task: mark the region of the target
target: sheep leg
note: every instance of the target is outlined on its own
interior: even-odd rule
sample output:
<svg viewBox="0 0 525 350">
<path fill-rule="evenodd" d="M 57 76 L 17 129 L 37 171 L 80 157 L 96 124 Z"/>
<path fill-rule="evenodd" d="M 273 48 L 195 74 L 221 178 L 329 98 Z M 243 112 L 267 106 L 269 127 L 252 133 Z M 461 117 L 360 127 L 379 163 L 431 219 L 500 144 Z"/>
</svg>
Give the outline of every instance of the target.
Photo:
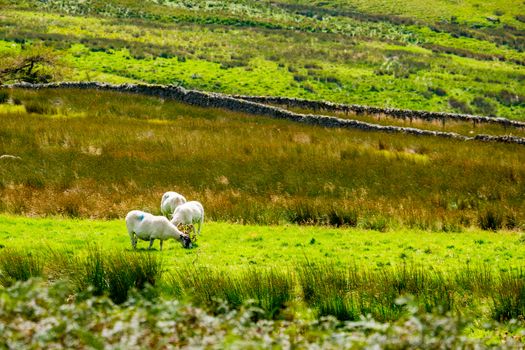
<svg viewBox="0 0 525 350">
<path fill-rule="evenodd" d="M 200 234 L 201 230 L 201 226 L 203 222 L 203 218 L 202 216 L 199 222 L 198 234 Z"/>
<path fill-rule="evenodd" d="M 199 227 L 198 231 L 199 235 L 201 231 L 201 225 L 203 224 L 204 218 L 204 211 L 202 211 L 199 223 Z"/>
<path fill-rule="evenodd" d="M 131 242 L 131 244 L 134 250 L 135 248 L 136 250 L 136 243 L 137 243 L 135 238 L 135 234 L 132 232 L 129 233 L 129 234 Z"/>
<path fill-rule="evenodd" d="M 150 238 L 150 243 L 148 249 L 149 250 L 151 250 L 154 240 L 154 238 Z"/>
<path fill-rule="evenodd" d="M 160 240 L 160 251 L 162 251 L 163 244 L 163 240 Z"/>
</svg>

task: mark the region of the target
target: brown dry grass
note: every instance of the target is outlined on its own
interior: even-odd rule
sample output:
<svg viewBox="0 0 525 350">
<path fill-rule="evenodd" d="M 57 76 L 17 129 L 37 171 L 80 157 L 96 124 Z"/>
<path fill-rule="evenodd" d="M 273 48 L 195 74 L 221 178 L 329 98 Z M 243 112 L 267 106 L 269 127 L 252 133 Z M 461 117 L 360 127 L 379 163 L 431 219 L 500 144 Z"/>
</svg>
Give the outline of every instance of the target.
<svg viewBox="0 0 525 350">
<path fill-rule="evenodd" d="M 61 215 L 100 218 L 122 217 L 132 208 L 158 213 L 161 193 L 174 189 L 187 197 L 204 203 L 208 219 L 239 222 L 269 224 L 284 222 L 360 225 L 381 230 L 398 225 L 431 229 L 458 230 L 478 223 L 483 216 L 495 211 L 503 218 L 498 226 L 513 228 L 522 225 L 525 217 L 525 152 L 522 146 L 455 141 L 349 130 L 324 129 L 218 110 L 193 107 L 157 98 L 96 91 L 49 90 L 39 91 L 12 90 L 11 99 L 40 112 L 31 114 L 0 105 L 0 153 L 20 156 L 22 160 L 4 159 L 0 165 L 0 211 L 27 215 Z"/>
</svg>

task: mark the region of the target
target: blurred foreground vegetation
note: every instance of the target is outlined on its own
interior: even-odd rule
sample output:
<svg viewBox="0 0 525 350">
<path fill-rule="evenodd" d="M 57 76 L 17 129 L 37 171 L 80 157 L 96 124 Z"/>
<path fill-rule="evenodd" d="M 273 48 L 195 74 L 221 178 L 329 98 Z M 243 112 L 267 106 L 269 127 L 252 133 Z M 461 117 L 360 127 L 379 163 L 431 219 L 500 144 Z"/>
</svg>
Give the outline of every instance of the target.
<svg viewBox="0 0 525 350">
<path fill-rule="evenodd" d="M 410 313 L 398 321 L 381 323 L 368 318 L 355 322 L 339 322 L 332 318 L 317 320 L 296 319 L 275 321 L 260 319 L 260 309 L 249 304 L 239 310 L 231 310 L 225 305 L 211 312 L 177 301 L 147 297 L 134 294 L 126 304 L 119 306 L 112 303 L 105 297 L 90 296 L 78 299 L 72 297 L 68 288 L 63 284 L 45 285 L 35 280 L 0 290 L 0 297 L 3 312 L 0 316 L 2 331 L 0 346 L 4 348 L 112 348 L 141 349 L 146 346 L 153 349 L 168 349 L 186 347 L 203 347 L 211 349 L 238 348 L 259 348 L 316 347 L 346 349 L 359 349 L 365 347 L 376 347 L 396 349 L 413 349 L 484 348 L 511 349 L 520 348 L 522 334 L 518 327 L 504 328 L 496 324 L 486 325 L 493 328 L 490 333 L 482 333 L 476 337 L 467 337 L 472 322 L 466 318 L 420 313 L 416 306 L 409 307 Z"/>
<path fill-rule="evenodd" d="M 221 347 L 228 345 L 261 347 L 318 345 L 350 349 L 372 346 L 406 349 L 427 348 L 445 349 L 472 346 L 478 348 L 513 348 L 522 346 L 525 275 L 521 269 L 495 273 L 488 268 L 482 269 L 478 266 L 443 274 L 443 271 L 420 267 L 391 268 L 373 271 L 350 266 L 343 270 L 327 263 L 316 265 L 304 263 L 291 270 L 276 269 L 246 268 L 237 271 L 178 265 L 176 269 L 163 273 L 161 259 L 156 252 L 107 252 L 92 244 L 85 255 L 71 254 L 66 251 L 32 252 L 7 248 L 0 250 L 0 299 L 2 308 L 0 323 L 3 333 L 0 345 L 4 347 L 71 347 L 88 346 L 98 348 L 125 344 L 127 349 L 147 345 L 154 348 L 189 346 Z M 42 276 L 51 282 L 42 283 Z"/>
</svg>

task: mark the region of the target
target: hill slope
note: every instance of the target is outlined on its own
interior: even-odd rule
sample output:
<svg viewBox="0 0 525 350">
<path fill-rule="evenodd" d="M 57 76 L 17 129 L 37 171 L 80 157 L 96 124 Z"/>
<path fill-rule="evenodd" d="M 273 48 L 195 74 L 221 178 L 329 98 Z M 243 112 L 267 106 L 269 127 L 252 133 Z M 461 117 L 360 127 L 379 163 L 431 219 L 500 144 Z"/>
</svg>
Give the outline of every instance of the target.
<svg viewBox="0 0 525 350">
<path fill-rule="evenodd" d="M 253 1 L 152 1 L 140 2 L 119 0 L 105 1 L 13 1 L 1 0 L 2 12 L 0 19 L 0 52 L 11 54 L 32 49 L 27 43 L 44 42 L 57 50 L 72 69 L 63 76 L 65 80 L 101 80 L 111 82 L 138 81 L 181 85 L 205 90 L 253 95 L 277 95 L 370 105 L 439 111 L 455 111 L 522 119 L 525 108 L 525 72 L 523 4 L 512 1 L 497 1 L 487 5 L 468 0 L 457 4 L 437 0 L 430 8 L 423 8 L 415 2 L 383 1 L 326 1 L 317 3 L 282 1 L 265 2 Z"/>
</svg>

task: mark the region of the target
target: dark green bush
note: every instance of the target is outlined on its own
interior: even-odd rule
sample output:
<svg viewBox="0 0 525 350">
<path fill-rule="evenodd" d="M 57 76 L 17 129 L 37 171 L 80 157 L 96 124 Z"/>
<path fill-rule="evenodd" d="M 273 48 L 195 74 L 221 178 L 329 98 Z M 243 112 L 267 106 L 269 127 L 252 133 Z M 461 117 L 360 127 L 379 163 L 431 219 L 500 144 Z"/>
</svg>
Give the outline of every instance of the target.
<svg viewBox="0 0 525 350">
<path fill-rule="evenodd" d="M 495 105 L 488 100 L 481 97 L 476 97 L 472 100 L 471 104 L 476 107 L 476 112 L 485 115 L 494 116 L 496 113 L 497 109 Z"/>
<path fill-rule="evenodd" d="M 459 100 L 453 97 L 450 97 L 448 100 L 448 104 L 454 109 L 459 111 L 459 112 L 468 114 L 472 114 L 472 110 L 466 102 Z"/>
<path fill-rule="evenodd" d="M 447 95 L 447 91 L 440 87 L 430 87 L 429 86 L 428 91 L 438 96 L 443 96 Z"/>
<path fill-rule="evenodd" d="M 298 204 L 293 208 L 288 209 L 287 218 L 291 223 L 311 225 L 313 224 L 320 223 L 322 219 L 317 209 L 312 205 L 308 204 L 304 204 L 300 203 L 302 204 Z"/>
</svg>

